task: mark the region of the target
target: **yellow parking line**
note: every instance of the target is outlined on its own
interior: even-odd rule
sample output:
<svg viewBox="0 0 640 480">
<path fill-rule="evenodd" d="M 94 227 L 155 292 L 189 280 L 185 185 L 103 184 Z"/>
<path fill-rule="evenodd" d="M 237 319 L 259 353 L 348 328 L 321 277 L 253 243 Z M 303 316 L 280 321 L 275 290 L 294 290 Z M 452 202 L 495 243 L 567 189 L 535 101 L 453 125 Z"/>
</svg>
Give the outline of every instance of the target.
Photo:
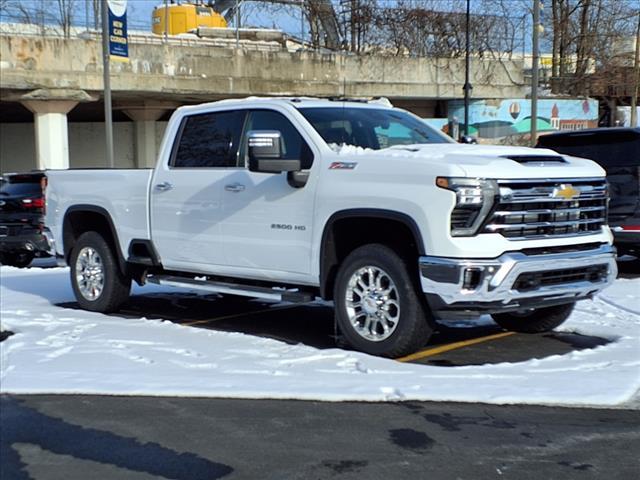
<svg viewBox="0 0 640 480">
<path fill-rule="evenodd" d="M 496 334 L 452 343 L 428 349 L 420 351 L 404 357 L 397 358 L 396 360 L 402 362 L 408 362 L 436 355 L 445 352 L 484 342 L 506 337 L 514 334 L 516 332 L 503 332 Z"/>
<path fill-rule="evenodd" d="M 204 320 L 195 321 L 182 323 L 179 325 L 190 326 L 209 323 L 236 318 L 245 317 L 251 315 L 271 312 L 280 310 L 284 310 L 299 307 L 306 304 L 296 304 L 294 305 L 289 305 L 278 307 L 273 307 L 271 308 L 241 313 L 215 318 Z"/>
</svg>

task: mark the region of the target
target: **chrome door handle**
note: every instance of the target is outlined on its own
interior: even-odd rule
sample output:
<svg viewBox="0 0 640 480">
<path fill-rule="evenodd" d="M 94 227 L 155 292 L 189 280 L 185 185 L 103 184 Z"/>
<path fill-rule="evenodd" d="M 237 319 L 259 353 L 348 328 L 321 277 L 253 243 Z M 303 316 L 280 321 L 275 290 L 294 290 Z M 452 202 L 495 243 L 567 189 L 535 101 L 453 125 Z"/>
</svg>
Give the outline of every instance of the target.
<svg viewBox="0 0 640 480">
<path fill-rule="evenodd" d="M 229 184 L 224 187 L 226 191 L 233 192 L 237 193 L 245 190 L 245 186 L 241 184 L 237 183 L 233 183 L 235 184 Z"/>
<path fill-rule="evenodd" d="M 167 182 L 163 182 L 159 184 L 157 184 L 155 185 L 155 189 L 158 191 L 162 192 L 170 190 L 174 187 L 173 186 L 171 183 Z"/>
</svg>

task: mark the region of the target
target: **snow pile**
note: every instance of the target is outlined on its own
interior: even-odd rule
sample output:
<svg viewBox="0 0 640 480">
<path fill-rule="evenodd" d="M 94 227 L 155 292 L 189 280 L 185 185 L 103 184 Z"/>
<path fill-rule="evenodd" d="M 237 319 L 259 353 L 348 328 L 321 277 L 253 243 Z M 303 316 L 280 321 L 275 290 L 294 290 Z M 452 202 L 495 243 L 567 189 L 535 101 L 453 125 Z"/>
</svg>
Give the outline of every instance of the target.
<svg viewBox="0 0 640 480">
<path fill-rule="evenodd" d="M 346 144 L 331 143 L 327 145 L 336 153 L 340 155 L 363 155 L 368 154 L 379 153 L 379 150 L 374 150 L 369 148 L 365 148 L 358 146 Z"/>
<path fill-rule="evenodd" d="M 489 145 L 473 145 L 453 143 L 441 143 L 396 145 L 376 150 L 348 144 L 329 143 L 329 147 L 337 154 L 343 156 L 352 156 L 371 155 L 383 157 L 425 158 L 436 159 L 442 159 L 450 155 L 459 155 L 493 159 L 509 155 L 536 155 L 541 156 L 558 155 L 554 151 L 547 149 L 532 149 L 528 147 L 524 147 Z"/>
<path fill-rule="evenodd" d="M 609 338 L 614 343 L 587 350 L 525 362 L 463 367 L 439 367 L 402 363 L 338 349 L 321 350 L 238 333 L 228 333 L 183 326 L 166 321 L 124 318 L 61 308 L 52 304 L 73 300 L 67 269 L 23 270 L 1 267 L 0 289 L 2 329 L 17 333 L 0 343 L 0 377 L 2 393 L 66 393 L 315 399 L 320 400 L 446 400 L 471 402 L 573 405 L 616 405 L 629 401 L 640 386 L 640 279 L 619 281 L 596 300 L 582 302 L 562 330 Z M 159 291 L 145 286 L 144 292 Z"/>
<path fill-rule="evenodd" d="M 340 144 L 335 143 L 331 143 L 327 145 L 336 153 L 340 155 L 350 156 L 357 155 L 374 155 L 396 157 L 404 156 L 405 157 L 419 157 L 420 155 L 421 148 L 426 146 L 421 144 L 411 145 L 397 145 L 390 147 L 374 150 L 376 149 L 366 148 L 359 146 L 344 143 Z M 440 153 L 439 157 L 443 157 Z"/>
</svg>

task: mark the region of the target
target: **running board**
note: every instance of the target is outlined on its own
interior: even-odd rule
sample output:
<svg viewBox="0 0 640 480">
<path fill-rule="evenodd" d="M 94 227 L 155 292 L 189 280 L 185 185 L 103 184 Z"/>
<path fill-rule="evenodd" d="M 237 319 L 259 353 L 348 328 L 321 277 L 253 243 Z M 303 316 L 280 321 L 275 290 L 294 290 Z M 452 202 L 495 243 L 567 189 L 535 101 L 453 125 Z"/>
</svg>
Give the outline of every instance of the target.
<svg viewBox="0 0 640 480">
<path fill-rule="evenodd" d="M 278 289 L 265 287 L 236 284 L 206 280 L 167 275 L 151 275 L 146 278 L 147 282 L 160 285 L 187 288 L 191 288 L 224 294 L 230 294 L 249 297 L 295 303 L 306 303 L 315 300 L 315 296 L 308 292 L 302 292 L 297 289 Z"/>
</svg>

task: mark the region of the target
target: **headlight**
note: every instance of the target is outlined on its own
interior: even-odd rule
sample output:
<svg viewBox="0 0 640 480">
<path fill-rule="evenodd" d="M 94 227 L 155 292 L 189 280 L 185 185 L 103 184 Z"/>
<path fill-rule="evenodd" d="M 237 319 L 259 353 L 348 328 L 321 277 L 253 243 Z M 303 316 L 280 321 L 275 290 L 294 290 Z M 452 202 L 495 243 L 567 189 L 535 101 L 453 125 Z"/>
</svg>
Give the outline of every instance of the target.
<svg viewBox="0 0 640 480">
<path fill-rule="evenodd" d="M 456 196 L 456 205 L 451 214 L 451 236 L 471 236 L 475 235 L 478 229 L 492 208 L 495 198 L 499 192 L 496 180 L 468 178 L 446 177 L 436 177 L 436 185 L 440 187 L 454 192 Z"/>
</svg>

